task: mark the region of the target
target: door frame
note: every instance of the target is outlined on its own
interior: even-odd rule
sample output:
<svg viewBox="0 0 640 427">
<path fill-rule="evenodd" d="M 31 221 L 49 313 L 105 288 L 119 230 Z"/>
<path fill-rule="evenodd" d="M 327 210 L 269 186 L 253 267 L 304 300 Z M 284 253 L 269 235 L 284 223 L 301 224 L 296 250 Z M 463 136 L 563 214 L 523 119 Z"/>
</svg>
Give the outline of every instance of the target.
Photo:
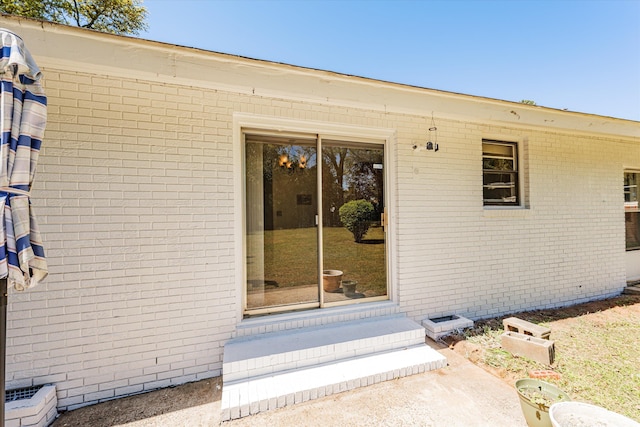
<svg viewBox="0 0 640 427">
<path fill-rule="evenodd" d="M 377 128 L 282 118 L 241 113 L 233 113 L 233 156 L 234 194 L 234 260 L 236 264 L 235 273 L 235 296 L 237 321 L 241 322 L 244 318 L 246 287 L 246 249 L 244 241 L 245 227 L 245 173 L 244 166 L 245 146 L 244 135 L 245 131 L 271 133 L 278 132 L 314 134 L 326 138 L 376 142 L 384 144 L 384 153 L 386 221 L 388 229 L 386 233 L 387 247 L 386 246 L 387 294 L 386 300 L 397 301 L 397 270 L 395 229 L 397 201 L 395 194 L 395 143 L 396 133 L 394 129 Z M 379 301 L 378 298 L 370 301 Z"/>
</svg>

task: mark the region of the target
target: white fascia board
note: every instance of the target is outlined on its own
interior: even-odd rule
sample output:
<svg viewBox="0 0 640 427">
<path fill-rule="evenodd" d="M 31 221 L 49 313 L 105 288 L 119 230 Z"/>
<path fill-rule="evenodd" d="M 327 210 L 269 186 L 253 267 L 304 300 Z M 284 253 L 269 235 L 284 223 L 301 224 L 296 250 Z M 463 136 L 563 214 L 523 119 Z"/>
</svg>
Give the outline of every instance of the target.
<svg viewBox="0 0 640 427">
<path fill-rule="evenodd" d="M 629 139 L 631 143 L 640 143 L 640 122 L 588 114 L 564 111 L 512 102 L 434 90 L 248 58 L 122 36 L 116 36 L 62 25 L 4 16 L 0 18 L 0 25 L 19 34 L 41 68 L 61 69 L 211 89 L 289 100 L 402 114 L 450 119 L 482 124 L 492 124 L 594 135 L 613 135 L 619 138 Z"/>
</svg>

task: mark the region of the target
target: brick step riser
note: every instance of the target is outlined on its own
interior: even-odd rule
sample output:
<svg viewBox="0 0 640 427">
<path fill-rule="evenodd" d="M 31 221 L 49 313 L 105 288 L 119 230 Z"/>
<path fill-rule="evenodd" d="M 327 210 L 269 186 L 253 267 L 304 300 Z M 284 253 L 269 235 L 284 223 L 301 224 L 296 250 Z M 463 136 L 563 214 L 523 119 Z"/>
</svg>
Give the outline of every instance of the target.
<svg viewBox="0 0 640 427">
<path fill-rule="evenodd" d="M 252 378 L 249 382 L 227 383 L 223 386 L 222 407 L 222 421 L 234 419 L 319 398 L 330 395 L 378 383 L 445 367 L 447 363 L 444 357 L 421 362 L 417 362 L 414 355 L 402 366 L 389 367 L 389 363 L 377 362 L 368 364 L 379 368 L 374 372 L 370 371 L 348 376 L 338 381 L 330 380 L 326 383 L 311 385 L 299 384 L 289 376 L 304 373 L 305 369 L 293 370 L 281 373 L 281 379 L 276 375 L 264 378 Z M 345 370 L 352 373 L 360 367 L 367 365 L 366 358 L 371 357 L 376 358 L 388 356 L 395 352 L 388 352 L 384 354 L 371 355 L 346 361 L 347 366 L 354 366 Z M 242 402 L 237 395 L 239 390 L 244 390 L 244 394 L 247 398 Z M 332 363 L 323 366 L 332 372 L 336 369 Z M 260 381 L 260 385 L 254 388 L 249 385 Z M 322 365 L 310 369 L 323 369 Z M 417 350 L 415 346 L 408 351 Z"/>
</svg>

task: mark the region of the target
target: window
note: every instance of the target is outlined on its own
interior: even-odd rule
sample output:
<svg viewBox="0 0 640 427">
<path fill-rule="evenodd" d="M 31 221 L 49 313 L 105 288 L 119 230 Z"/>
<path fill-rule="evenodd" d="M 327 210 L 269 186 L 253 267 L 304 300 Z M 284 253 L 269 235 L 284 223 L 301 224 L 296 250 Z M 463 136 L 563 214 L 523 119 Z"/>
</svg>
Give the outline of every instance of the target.
<svg viewBox="0 0 640 427">
<path fill-rule="evenodd" d="M 483 154 L 483 201 L 485 206 L 518 206 L 520 203 L 518 177 L 517 144 L 515 143 L 490 140 L 483 140 L 482 144 Z"/>
<path fill-rule="evenodd" d="M 624 177 L 625 216 L 626 240 L 626 250 L 640 250 L 640 221 L 639 196 L 640 172 L 625 172 Z"/>
</svg>

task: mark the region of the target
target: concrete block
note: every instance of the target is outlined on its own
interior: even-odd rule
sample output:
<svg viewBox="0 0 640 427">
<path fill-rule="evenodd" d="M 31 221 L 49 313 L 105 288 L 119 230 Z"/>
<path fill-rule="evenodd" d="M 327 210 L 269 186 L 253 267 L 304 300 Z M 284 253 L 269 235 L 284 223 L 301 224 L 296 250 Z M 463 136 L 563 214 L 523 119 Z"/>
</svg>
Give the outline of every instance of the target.
<svg viewBox="0 0 640 427">
<path fill-rule="evenodd" d="M 435 341 L 442 337 L 450 334 L 455 331 L 465 329 L 473 326 L 473 321 L 464 317 L 455 314 L 453 315 L 422 319 L 422 325 L 426 331 L 426 335 Z"/>
<path fill-rule="evenodd" d="M 515 355 L 529 358 L 543 364 L 550 365 L 553 363 L 555 355 L 555 346 L 553 341 L 514 332 L 506 332 L 501 335 L 501 342 L 503 349 Z"/>
<path fill-rule="evenodd" d="M 57 411 L 55 408 L 57 403 L 56 392 L 56 387 L 53 385 L 43 385 L 32 397 L 8 402 L 5 405 L 5 419 L 8 425 L 13 425 L 17 422 L 19 426 L 30 427 L 46 427 L 54 421 Z"/>
<path fill-rule="evenodd" d="M 544 327 L 515 317 L 511 317 L 503 320 L 503 324 L 505 332 L 509 332 L 509 331 L 544 339 L 549 339 L 551 331 L 550 328 Z"/>
</svg>

